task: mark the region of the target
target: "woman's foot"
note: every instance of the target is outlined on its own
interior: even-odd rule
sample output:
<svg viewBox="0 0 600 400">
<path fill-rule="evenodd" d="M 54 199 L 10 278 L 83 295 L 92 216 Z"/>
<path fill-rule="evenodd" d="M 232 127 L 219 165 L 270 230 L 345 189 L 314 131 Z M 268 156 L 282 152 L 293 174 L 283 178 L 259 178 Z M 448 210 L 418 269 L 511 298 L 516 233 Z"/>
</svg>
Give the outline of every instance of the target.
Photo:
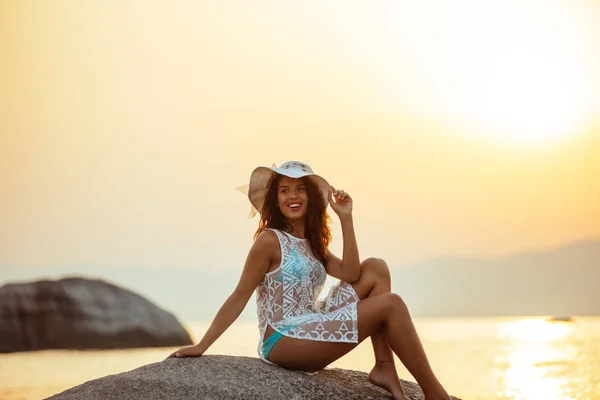
<svg viewBox="0 0 600 400">
<path fill-rule="evenodd" d="M 423 390 L 425 396 L 425 400 L 451 400 L 451 397 L 449 395 L 441 385 L 439 385 L 432 390 L 428 391 Z"/>
<path fill-rule="evenodd" d="M 425 400 L 451 400 L 451 398 L 444 390 L 443 392 L 429 395 L 425 394 Z"/>
<path fill-rule="evenodd" d="M 391 393 L 395 400 L 408 400 L 404 393 L 394 365 L 394 361 L 378 361 L 375 366 L 371 371 L 369 375 L 369 380 L 375 385 L 382 388 Z"/>
</svg>

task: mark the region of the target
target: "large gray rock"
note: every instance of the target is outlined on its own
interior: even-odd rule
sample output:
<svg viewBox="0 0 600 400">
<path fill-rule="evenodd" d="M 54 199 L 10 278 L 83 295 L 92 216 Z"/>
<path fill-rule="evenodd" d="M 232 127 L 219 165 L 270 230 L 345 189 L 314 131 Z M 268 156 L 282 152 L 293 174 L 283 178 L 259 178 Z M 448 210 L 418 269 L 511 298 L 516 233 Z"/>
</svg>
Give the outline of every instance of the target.
<svg viewBox="0 0 600 400">
<path fill-rule="evenodd" d="M 77 278 L 69 278 L 56 281 L 41 281 L 30 283 L 6 284 L 0 288 L 0 353 L 48 349 L 93 349 L 174 346 L 193 344 L 189 334 L 171 313 L 161 309 L 146 299 L 137 294 L 100 280 L 92 280 Z"/>
<path fill-rule="evenodd" d="M 331 400 L 386 399 L 390 398 L 388 393 L 370 383 L 365 372 L 337 369 L 324 370 L 315 375 L 309 375 L 267 364 L 256 358 L 225 356 L 205 356 L 197 358 L 172 358 L 138 368 L 128 372 L 108 376 L 87 382 L 49 398 L 56 400 L 66 400 L 81 399 L 89 400 L 122 399 L 166 400 L 177 399 L 254 399 L 258 400 L 323 399 Z M 412 382 L 402 381 L 405 392 L 410 400 L 425 399 L 418 385 Z"/>
</svg>

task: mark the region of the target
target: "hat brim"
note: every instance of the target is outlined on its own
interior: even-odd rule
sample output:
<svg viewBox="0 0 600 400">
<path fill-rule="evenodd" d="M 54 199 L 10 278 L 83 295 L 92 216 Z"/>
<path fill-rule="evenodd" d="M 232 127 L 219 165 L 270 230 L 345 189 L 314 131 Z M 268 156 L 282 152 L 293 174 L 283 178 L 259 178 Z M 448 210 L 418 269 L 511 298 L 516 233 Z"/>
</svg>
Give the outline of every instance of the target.
<svg viewBox="0 0 600 400">
<path fill-rule="evenodd" d="M 330 184 L 322 177 L 313 173 L 306 172 L 295 170 L 284 169 L 276 167 L 258 167 L 251 173 L 248 193 L 248 197 L 254 208 L 260 212 L 263 205 L 267 190 L 267 186 L 272 176 L 273 172 L 296 179 L 304 177 L 308 177 L 310 179 L 316 184 L 322 195 L 325 206 L 326 209 L 329 203 L 328 199 L 331 188 Z"/>
</svg>

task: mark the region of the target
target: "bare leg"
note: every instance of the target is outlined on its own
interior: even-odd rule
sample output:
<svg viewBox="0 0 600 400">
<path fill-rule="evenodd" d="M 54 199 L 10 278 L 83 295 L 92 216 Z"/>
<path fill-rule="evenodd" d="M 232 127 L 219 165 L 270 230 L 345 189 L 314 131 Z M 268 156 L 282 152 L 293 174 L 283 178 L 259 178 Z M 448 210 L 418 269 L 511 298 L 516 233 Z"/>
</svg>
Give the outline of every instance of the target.
<svg viewBox="0 0 600 400">
<path fill-rule="evenodd" d="M 384 293 L 358 302 L 358 324 L 359 342 L 370 336 L 378 333 L 383 329 L 393 351 L 400 359 L 420 385 L 427 400 L 449 400 L 450 398 L 433 373 L 427 359 L 413 324 L 407 308 L 400 296 L 392 293 Z M 269 356 L 269 360 L 283 367 L 288 368 L 307 371 L 318 371 L 356 347 L 356 343 L 345 343 L 323 342 L 292 338 L 283 336 L 274 346 Z M 297 356 L 302 353 L 302 357 Z"/>
<path fill-rule="evenodd" d="M 433 372 L 415 328 L 408 309 L 401 298 L 397 295 L 392 293 L 391 296 L 396 296 L 401 303 L 398 307 L 401 311 L 395 313 L 386 321 L 386 326 L 390 345 L 395 353 L 419 384 L 425 395 L 425 399 L 430 400 L 450 400 L 449 396 Z"/>
<path fill-rule="evenodd" d="M 378 332 L 371 336 L 372 344 L 375 356 L 375 364 L 369 375 L 369 380 L 375 385 L 381 387 L 391 393 L 395 399 L 404 399 L 405 396 L 396 368 L 392 350 L 389 345 L 383 328 Z M 389 269 L 385 261 L 377 258 L 368 258 L 361 263 L 361 277 L 357 282 L 351 283 L 360 299 L 364 299 L 368 297 L 373 297 L 391 291 L 391 279 Z"/>
</svg>

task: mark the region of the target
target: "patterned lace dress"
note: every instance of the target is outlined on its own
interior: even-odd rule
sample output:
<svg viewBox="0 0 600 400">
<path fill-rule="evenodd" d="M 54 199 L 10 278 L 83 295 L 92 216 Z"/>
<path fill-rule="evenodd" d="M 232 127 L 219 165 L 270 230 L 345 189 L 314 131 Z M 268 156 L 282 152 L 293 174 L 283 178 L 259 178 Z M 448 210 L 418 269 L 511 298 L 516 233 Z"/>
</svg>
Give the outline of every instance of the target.
<svg viewBox="0 0 600 400">
<path fill-rule="evenodd" d="M 266 274 L 256 290 L 257 308 L 260 336 L 258 354 L 263 361 L 270 362 L 263 356 L 263 345 L 267 324 L 283 335 L 294 338 L 320 341 L 358 343 L 357 317 L 357 304 L 359 297 L 349 283 L 341 281 L 332 288 L 324 299 L 318 299 L 323 288 L 326 277 L 326 271 L 322 263 L 314 257 L 308 239 L 300 239 L 282 231 L 271 229 L 277 235 L 281 250 L 281 262 L 278 268 Z"/>
</svg>

